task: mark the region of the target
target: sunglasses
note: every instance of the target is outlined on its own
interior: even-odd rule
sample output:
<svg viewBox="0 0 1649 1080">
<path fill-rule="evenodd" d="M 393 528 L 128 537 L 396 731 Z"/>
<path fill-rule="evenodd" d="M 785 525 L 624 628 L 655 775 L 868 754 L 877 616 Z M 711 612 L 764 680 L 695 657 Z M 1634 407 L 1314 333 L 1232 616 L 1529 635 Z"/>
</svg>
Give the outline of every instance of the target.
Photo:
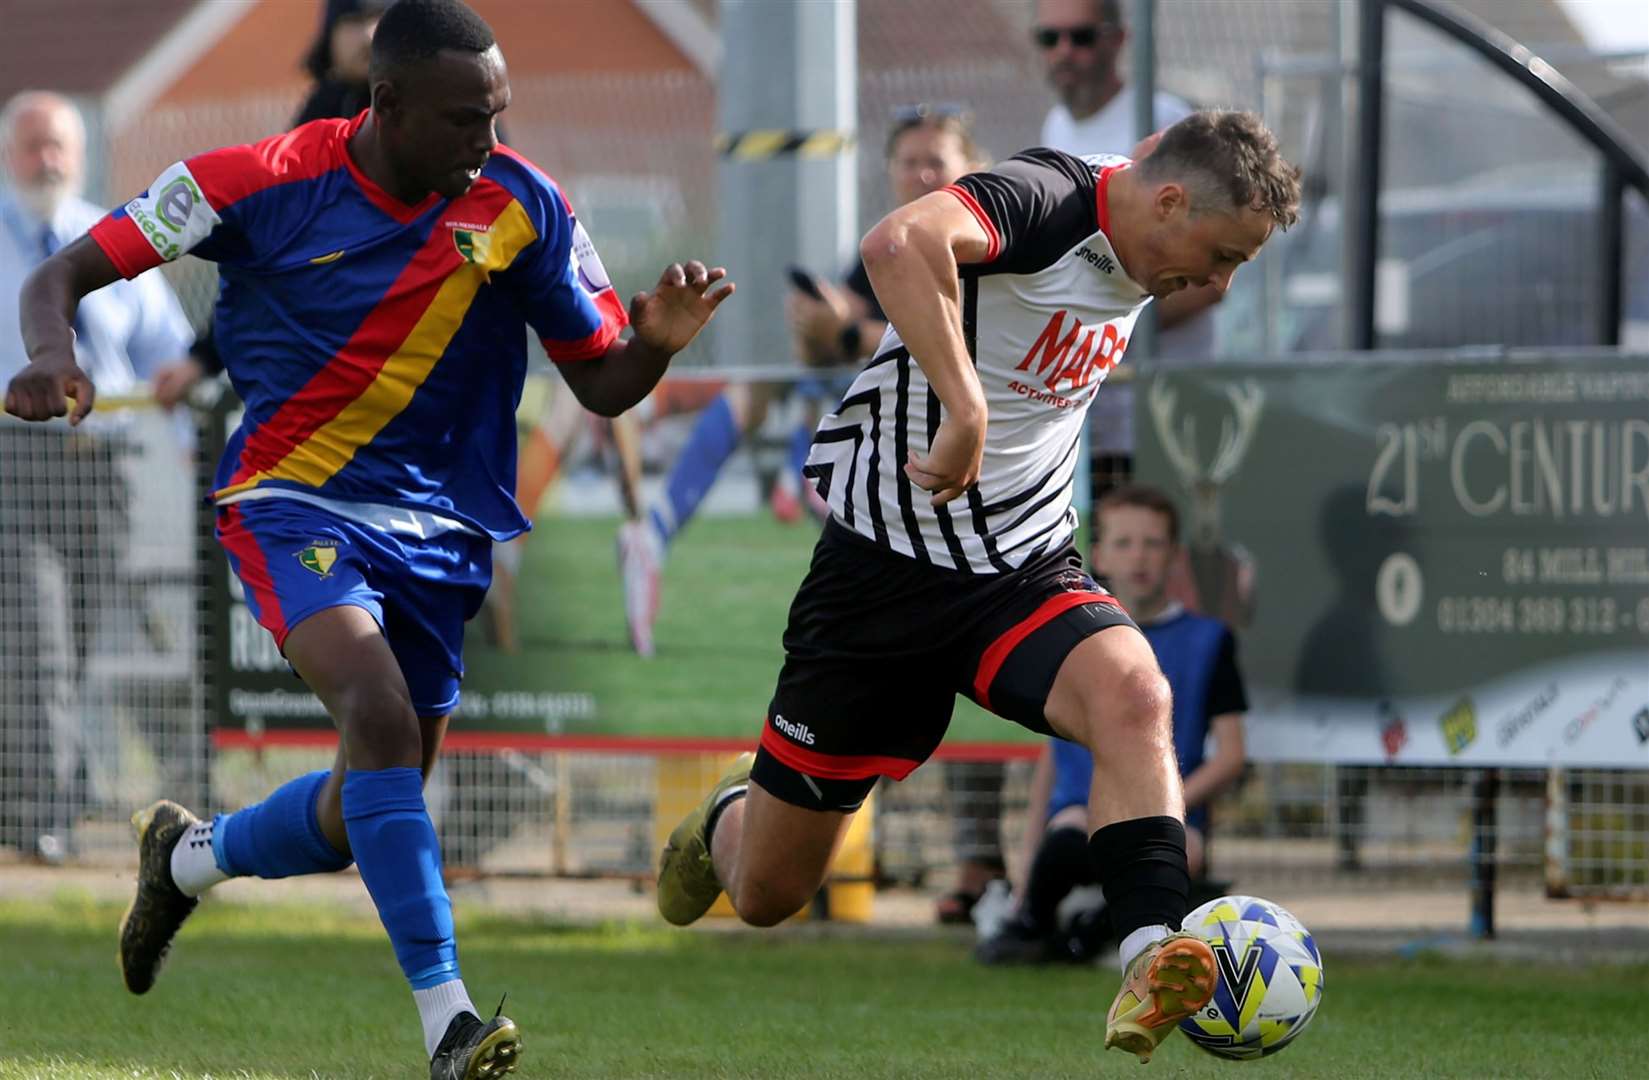
<svg viewBox="0 0 1649 1080">
<path fill-rule="evenodd" d="M 972 113 L 968 107 L 959 103 L 943 102 L 939 103 L 919 103 L 895 106 L 891 111 L 890 118 L 894 125 L 913 125 L 936 119 L 956 119 L 965 123 L 971 120 Z"/>
<path fill-rule="evenodd" d="M 1035 43 L 1044 50 L 1050 50 L 1056 47 L 1062 36 L 1068 38 L 1072 46 L 1082 48 L 1090 48 L 1095 45 L 1100 36 L 1107 28 L 1099 25 L 1090 24 L 1076 27 L 1038 27 L 1033 30 L 1032 36 Z"/>
</svg>

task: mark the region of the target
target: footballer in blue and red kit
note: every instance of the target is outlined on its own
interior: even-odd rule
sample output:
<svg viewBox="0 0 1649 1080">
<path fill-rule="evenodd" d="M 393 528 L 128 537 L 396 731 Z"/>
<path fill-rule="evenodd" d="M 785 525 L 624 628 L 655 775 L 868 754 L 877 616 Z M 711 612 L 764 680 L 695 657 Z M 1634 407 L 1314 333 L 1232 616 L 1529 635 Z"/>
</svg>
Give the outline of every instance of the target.
<svg viewBox="0 0 1649 1080">
<path fill-rule="evenodd" d="M 345 148 L 368 114 L 349 120 L 320 120 L 261 142 L 208 152 L 170 166 L 147 191 L 93 226 L 91 237 L 126 278 L 188 252 L 219 264 L 222 284 L 214 319 L 218 348 L 246 410 L 217 470 L 218 533 L 257 619 L 282 645 L 291 627 L 324 608 L 348 604 L 369 610 L 385 630 L 421 718 L 443 717 L 457 705 L 463 623 L 477 611 L 490 581 L 491 544 L 531 527 L 514 502 L 515 419 L 526 367 L 529 324 L 553 360 L 563 364 L 601 357 L 628 321 L 588 236 L 554 181 L 517 153 L 498 146 L 466 193 L 450 200 L 432 192 L 415 206 L 397 201 L 364 174 Z"/>
<path fill-rule="evenodd" d="M 342 736 L 335 766 L 289 779 L 259 802 L 205 820 L 164 798 L 133 815 L 139 852 L 135 898 L 120 922 L 118 962 L 128 991 L 148 993 L 181 925 L 207 890 L 232 877 L 275 879 L 359 868 L 416 1004 L 432 1080 L 498 1080 L 515 1069 L 522 1045 L 517 1024 L 499 1010 L 483 1021 L 461 977 L 453 915 L 422 786 L 458 697 L 462 624 L 479 606 L 489 581 L 491 544 L 528 528 L 514 500 L 514 418 L 527 363 L 527 332 L 536 331 L 580 404 L 610 417 L 636 404 L 734 291 L 723 270 L 691 260 L 666 267 L 654 288 L 621 307 L 590 241 L 552 180 L 496 142 L 496 119 L 510 104 L 507 70 L 492 29 L 460 0 L 399 0 L 384 11 L 371 38 L 372 107 L 352 120 L 319 120 L 255 144 L 212 151 L 171 166 L 146 191 L 36 267 L 19 296 L 20 327 L 30 362 L 7 383 L 4 409 L 27 421 L 82 420 L 94 406 L 96 386 L 76 361 L 72 323 L 79 301 L 102 286 L 191 252 L 221 266 L 215 340 L 246 412 L 221 461 L 214 492 L 219 535 L 256 615 L 325 703 Z"/>
</svg>

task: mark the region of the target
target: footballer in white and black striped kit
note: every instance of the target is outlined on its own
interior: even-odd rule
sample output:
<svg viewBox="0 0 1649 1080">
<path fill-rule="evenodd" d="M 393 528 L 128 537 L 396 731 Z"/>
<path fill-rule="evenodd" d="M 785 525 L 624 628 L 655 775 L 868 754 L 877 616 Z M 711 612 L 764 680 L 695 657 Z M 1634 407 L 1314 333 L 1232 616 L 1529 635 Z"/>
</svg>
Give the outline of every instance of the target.
<svg viewBox="0 0 1649 1080">
<path fill-rule="evenodd" d="M 1123 271 L 1110 241 L 1104 200 L 1111 177 L 1130 162 L 1115 156 L 1078 157 L 1038 148 L 1003 163 L 998 171 L 974 174 L 945 189 L 969 210 L 989 239 L 985 261 L 960 268 L 962 327 L 990 416 L 979 480 L 956 505 L 931 506 L 902 468 L 910 448 L 927 449 L 944 412 L 938 395 L 892 324 L 873 358 L 819 429 L 805 470 L 831 507 L 833 519 L 879 545 L 928 564 L 972 574 L 998 574 L 1016 570 L 1068 542 L 1077 524 L 1070 492 L 1086 409 L 1106 376 L 1123 357 L 1137 317 L 1151 295 Z"/>
<path fill-rule="evenodd" d="M 881 775 L 903 779 L 939 746 L 959 692 L 1015 723 L 1087 746 L 1095 755 L 1090 848 L 1122 941 L 1124 984 L 1108 1016 L 1106 1042 L 1146 1058 L 1182 1018 L 1204 1005 L 1213 989 L 1213 955 L 1195 936 L 1174 934 L 1188 906 L 1183 794 L 1173 751 L 1169 692 L 1149 645 L 1116 601 L 1084 572 L 1074 547 L 1073 479 L 1086 410 L 1109 372 L 1122 360 L 1144 304 L 1192 284 L 1227 288 L 1236 269 L 1297 216 L 1299 175 L 1256 115 L 1238 112 L 1201 112 L 1180 121 L 1135 151 L 1140 160 L 1033 149 L 894 211 L 866 235 L 860 250 L 890 325 L 878 349 L 816 434 L 807 470 L 832 512 L 789 614 L 783 666 L 755 756 L 743 758 L 672 835 L 661 862 L 659 906 L 669 922 L 691 923 L 725 890 L 746 922 L 770 926 L 798 910 L 816 892 L 846 821 Z"/>
</svg>

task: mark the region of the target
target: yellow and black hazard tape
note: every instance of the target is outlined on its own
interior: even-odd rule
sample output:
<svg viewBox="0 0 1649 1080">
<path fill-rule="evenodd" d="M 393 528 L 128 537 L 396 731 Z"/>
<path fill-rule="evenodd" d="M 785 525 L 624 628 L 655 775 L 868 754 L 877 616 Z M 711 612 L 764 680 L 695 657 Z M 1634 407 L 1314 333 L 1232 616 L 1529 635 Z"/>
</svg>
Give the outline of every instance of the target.
<svg viewBox="0 0 1649 1080">
<path fill-rule="evenodd" d="M 793 155 L 804 158 L 822 158 L 842 154 L 854 144 L 854 135 L 850 132 L 831 130 L 803 131 L 780 129 L 760 129 L 719 134 L 714 142 L 719 156 L 747 161 L 753 161 Z"/>
</svg>

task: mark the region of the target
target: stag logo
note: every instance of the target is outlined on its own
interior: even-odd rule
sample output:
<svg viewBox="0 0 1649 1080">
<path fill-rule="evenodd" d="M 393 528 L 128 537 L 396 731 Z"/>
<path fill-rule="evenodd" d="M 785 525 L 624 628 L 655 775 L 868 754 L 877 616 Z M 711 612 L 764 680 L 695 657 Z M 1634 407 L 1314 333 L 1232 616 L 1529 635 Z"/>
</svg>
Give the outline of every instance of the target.
<svg viewBox="0 0 1649 1080">
<path fill-rule="evenodd" d="M 1263 389 L 1253 379 L 1223 387 L 1231 412 L 1222 421 L 1217 449 L 1206 465 L 1198 453 L 1196 418 L 1188 415 L 1176 418 L 1177 392 L 1162 376 L 1151 382 L 1146 398 L 1156 436 L 1179 482 L 1190 499 L 1186 547 L 1171 575 L 1171 591 L 1189 607 L 1220 618 L 1237 629 L 1248 626 L 1253 618 L 1255 565 L 1251 554 L 1239 545 L 1224 542 L 1221 532 L 1220 492 L 1240 468 L 1256 433 L 1265 398 Z"/>
</svg>

